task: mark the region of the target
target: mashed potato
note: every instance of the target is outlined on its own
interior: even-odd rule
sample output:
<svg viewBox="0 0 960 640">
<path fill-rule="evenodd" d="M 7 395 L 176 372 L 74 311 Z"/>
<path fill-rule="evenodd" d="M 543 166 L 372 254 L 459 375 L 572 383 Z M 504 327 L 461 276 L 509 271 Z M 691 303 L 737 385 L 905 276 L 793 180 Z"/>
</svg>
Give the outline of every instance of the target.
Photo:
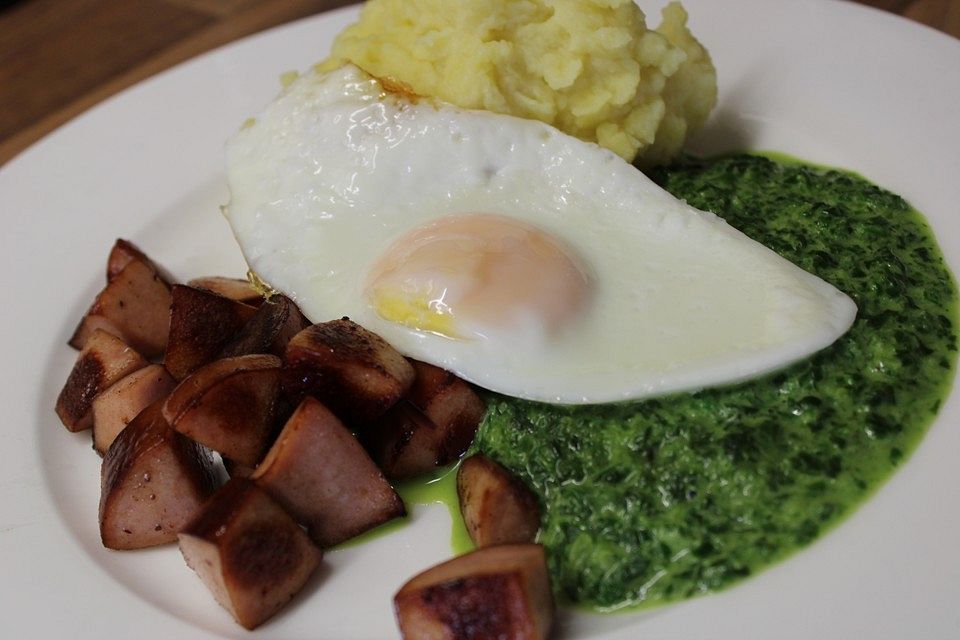
<svg viewBox="0 0 960 640">
<path fill-rule="evenodd" d="M 584 140 L 593 141 L 645 166 L 666 161 L 679 151 L 688 132 L 702 125 L 716 101 L 716 74 L 708 54 L 686 27 L 687 14 L 678 2 L 664 7 L 662 24 L 655 31 L 647 28 L 643 12 L 630 0 L 368 0 L 357 23 L 344 30 L 335 41 L 331 57 L 319 66 L 325 71 L 349 60 L 377 77 L 403 82 L 418 94 L 435 97 L 465 108 L 481 109 L 541 120 Z"/>
</svg>

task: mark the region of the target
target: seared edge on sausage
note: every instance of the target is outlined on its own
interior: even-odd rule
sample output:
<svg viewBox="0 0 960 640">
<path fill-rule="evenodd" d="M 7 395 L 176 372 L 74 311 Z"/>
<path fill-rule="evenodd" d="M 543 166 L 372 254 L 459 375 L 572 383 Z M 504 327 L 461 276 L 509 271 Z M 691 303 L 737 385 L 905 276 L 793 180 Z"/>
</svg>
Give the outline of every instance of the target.
<svg viewBox="0 0 960 640">
<path fill-rule="evenodd" d="M 164 417 L 177 431 L 235 461 L 253 467 L 260 461 L 274 433 L 280 392 L 280 358 L 266 354 L 253 354 L 217 360 L 194 371 L 175 388 L 163 406 Z"/>
<path fill-rule="evenodd" d="M 119 434 L 104 456 L 101 469 L 101 492 L 99 514 L 101 538 L 105 547 L 118 550 L 142 548 L 172 542 L 180 530 L 194 517 L 202 503 L 216 488 L 213 461 L 206 450 L 171 428 L 162 416 L 162 401 L 158 401 L 145 409 Z"/>
<path fill-rule="evenodd" d="M 310 326 L 293 337 L 287 346 L 284 358 L 284 391 L 297 402 L 306 395 L 314 396 L 326 405 L 352 428 L 361 430 L 384 413 L 403 396 L 413 383 L 415 375 L 413 368 L 404 357 L 380 337 L 348 319 L 341 319 Z"/>
<path fill-rule="evenodd" d="M 116 437 L 143 409 L 157 401 L 166 398 L 173 389 L 176 383 L 163 366 L 158 364 L 153 364 L 129 373 L 100 394 L 93 401 L 92 407 L 93 421 L 93 437 L 94 449 L 103 456 Z"/>
<path fill-rule="evenodd" d="M 81 349 L 95 330 L 101 329 L 121 338 L 146 357 L 152 359 L 162 355 L 166 346 L 169 326 L 169 311 L 171 303 L 170 285 L 150 262 L 134 258 L 129 261 L 108 283 L 95 299 L 69 341 L 70 346 Z"/>
<path fill-rule="evenodd" d="M 527 486 L 502 465 L 481 454 L 475 454 L 465 459 L 459 467 L 457 477 L 457 488 L 461 512 L 469 535 L 477 548 L 500 544 L 534 542 L 540 526 L 540 509 L 537 499 Z"/>
<path fill-rule="evenodd" d="M 102 330 L 95 330 L 83 347 L 66 382 L 57 399 L 55 410 L 64 425 L 71 431 L 80 431 L 91 427 L 93 423 L 92 411 L 94 399 L 120 379 L 132 372 L 145 367 L 148 363 L 144 357 L 118 337 Z"/>
<path fill-rule="evenodd" d="M 401 499 L 350 431 L 322 403 L 308 396 L 301 403 L 251 477 L 307 528 L 314 541 L 321 547 L 331 547 L 405 513 Z"/>
<path fill-rule="evenodd" d="M 256 312 L 246 323 L 235 337 L 222 348 L 218 357 L 223 358 L 255 353 L 268 353 L 283 357 L 290 339 L 311 324 L 294 303 L 284 295 L 277 294 L 261 304 Z"/>
<path fill-rule="evenodd" d="M 513 640 L 544 640 L 550 632 L 555 610 L 543 548 L 535 543 L 487 547 L 446 561 L 419 574 L 403 585 L 394 598 L 395 614 L 404 640 L 440 639 L 447 640 L 486 640 L 492 638 L 509 638 Z"/>
<path fill-rule="evenodd" d="M 206 503 L 195 518 L 178 535 L 179 545 L 186 562 L 199 576 L 220 604 L 245 628 L 253 630 L 286 605 L 303 586 L 320 563 L 323 552 L 314 545 L 300 526 L 266 493 L 249 480 L 237 478 L 231 480 Z"/>
<path fill-rule="evenodd" d="M 173 377 L 179 381 L 198 368 L 214 360 L 225 345 L 233 339 L 257 310 L 253 307 L 207 291 L 183 285 L 175 285 L 172 289 L 172 299 L 167 346 L 164 356 L 164 364 Z"/>
<path fill-rule="evenodd" d="M 396 404 L 370 429 L 364 432 L 365 441 L 372 455 L 389 479 L 407 479 L 429 472 L 458 460 L 470 446 L 485 412 L 485 404 L 467 383 L 451 373 L 423 362 L 411 361 L 416 373 L 415 381 L 403 400 Z"/>
</svg>

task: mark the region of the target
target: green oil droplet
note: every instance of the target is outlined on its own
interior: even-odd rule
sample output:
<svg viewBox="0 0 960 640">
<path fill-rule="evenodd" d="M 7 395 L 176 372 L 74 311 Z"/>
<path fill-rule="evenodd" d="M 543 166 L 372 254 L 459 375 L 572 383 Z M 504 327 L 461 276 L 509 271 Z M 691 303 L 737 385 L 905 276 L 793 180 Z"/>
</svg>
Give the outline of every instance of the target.
<svg viewBox="0 0 960 640">
<path fill-rule="evenodd" d="M 457 555 L 471 551 L 475 548 L 468 534 L 460 512 L 456 483 L 457 470 L 460 463 L 440 470 L 429 476 L 399 484 L 396 488 L 401 497 L 409 509 L 436 503 L 442 504 L 446 507 L 451 518 L 451 535 L 450 542 L 453 553 Z"/>
<path fill-rule="evenodd" d="M 453 554 L 458 555 L 472 551 L 475 547 L 470 539 L 460 512 L 456 486 L 458 464 L 440 469 L 432 474 L 399 483 L 395 487 L 410 514 L 417 509 L 431 504 L 440 503 L 446 507 L 451 519 L 451 532 L 450 543 Z M 409 517 L 395 519 L 347 541 L 335 548 L 353 547 L 390 534 L 409 524 Z"/>
</svg>

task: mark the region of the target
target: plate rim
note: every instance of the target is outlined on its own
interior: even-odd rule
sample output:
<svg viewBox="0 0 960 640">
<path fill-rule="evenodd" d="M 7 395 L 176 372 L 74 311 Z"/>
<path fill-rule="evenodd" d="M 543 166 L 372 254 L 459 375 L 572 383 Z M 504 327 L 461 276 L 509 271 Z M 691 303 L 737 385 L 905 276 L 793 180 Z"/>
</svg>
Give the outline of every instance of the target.
<svg viewBox="0 0 960 640">
<path fill-rule="evenodd" d="M 20 153 L 0 168 L 0 186 L 7 177 L 23 171 L 22 165 L 28 164 L 38 151 L 48 148 L 66 130 L 84 126 L 84 122 L 97 118 L 104 111 L 116 108 L 116 104 L 128 101 L 135 93 L 165 82 L 172 76 L 181 72 L 185 68 L 206 64 L 215 57 L 227 55 L 232 48 L 246 48 L 259 39 L 267 40 L 277 37 L 278 33 L 288 29 L 300 29 L 306 25 L 328 20 L 332 17 L 354 14 L 359 8 L 355 6 L 349 6 L 309 17 L 252 35 L 205 53 L 175 66 L 122 91 L 80 115 L 62 127 L 49 134 L 27 149 Z M 806 0 L 804 4 L 812 6 L 830 5 L 843 6 L 855 12 L 865 11 L 895 22 L 900 29 L 909 23 L 918 28 L 927 38 L 931 32 L 943 37 L 954 47 L 960 43 L 949 36 L 924 25 L 917 24 L 877 9 L 838 0 Z M 184 628 L 182 623 L 164 611 L 169 620 L 167 624 L 174 625 L 182 637 L 189 637 L 195 634 L 196 630 L 193 626 Z M 60 366 L 64 360 L 63 353 L 57 353 L 55 348 L 51 347 L 48 357 L 58 364 L 43 366 L 46 371 L 48 366 Z M 23 527 L 22 523 L 0 518 L 0 531 L 6 531 L 10 526 Z M 0 559 L 13 552 L 5 543 L 11 536 L 5 536 L 0 543 Z M 952 392 L 947 402 L 957 407 L 957 385 L 955 380 Z M 40 447 L 34 447 L 32 452 L 36 457 L 36 464 L 43 465 Z M 7 475 L 1 474 L 5 490 L 10 488 L 11 479 Z M 903 474 L 912 465 L 906 464 L 895 473 L 895 478 Z M 4 592 L 12 592 L 10 583 L 0 580 Z M 855 515 L 859 513 L 877 498 L 874 497 L 856 510 Z M 7 239 L 1 245 L 8 249 L 13 248 Z M 938 422 L 942 422 L 942 414 L 931 427 L 931 433 Z M 880 488 L 880 492 L 892 483 L 890 479 Z M 911 457 L 915 458 L 923 444 L 922 442 Z M 43 394 L 37 392 L 37 399 L 43 402 Z M 134 610 L 143 609 L 125 601 Z M 84 602 L 98 600 L 90 595 Z M 157 611 L 153 607 L 148 607 L 146 611 Z M 957 266 L 951 262 L 955 275 Z M 205 631 L 195 637 L 207 636 Z M 791 3 L 782 0 L 780 4 L 786 5 Z M 4 196 L 0 196 L 0 202 L 5 202 Z M 136 598 L 126 598 L 126 600 L 136 600 Z M 63 333 L 62 326 L 58 335 Z M 11 321 L 12 328 L 17 328 Z M 929 439 L 929 432 L 924 441 Z M 8 266 L 5 258 L 4 266 Z M 68 529 L 64 524 L 64 532 Z M 955 566 L 954 571 L 960 572 Z"/>
</svg>

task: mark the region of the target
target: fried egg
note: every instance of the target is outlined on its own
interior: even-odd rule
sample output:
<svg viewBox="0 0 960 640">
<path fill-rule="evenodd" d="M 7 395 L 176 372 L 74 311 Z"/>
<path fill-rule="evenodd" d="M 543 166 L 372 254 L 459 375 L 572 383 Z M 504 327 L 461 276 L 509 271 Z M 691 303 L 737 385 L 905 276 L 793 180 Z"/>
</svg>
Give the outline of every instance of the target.
<svg viewBox="0 0 960 640">
<path fill-rule="evenodd" d="M 615 154 L 537 121 L 459 108 L 399 91 L 350 65 L 325 74 L 311 72 L 299 78 L 227 144 L 227 171 L 232 200 L 224 211 L 251 269 L 274 288 L 290 296 L 315 323 L 344 315 L 384 337 L 405 355 L 441 366 L 484 388 L 521 398 L 561 404 L 597 403 L 636 399 L 736 382 L 786 366 L 831 344 L 851 326 L 857 310 L 851 298 L 726 224 L 721 218 L 676 200 Z"/>
</svg>

